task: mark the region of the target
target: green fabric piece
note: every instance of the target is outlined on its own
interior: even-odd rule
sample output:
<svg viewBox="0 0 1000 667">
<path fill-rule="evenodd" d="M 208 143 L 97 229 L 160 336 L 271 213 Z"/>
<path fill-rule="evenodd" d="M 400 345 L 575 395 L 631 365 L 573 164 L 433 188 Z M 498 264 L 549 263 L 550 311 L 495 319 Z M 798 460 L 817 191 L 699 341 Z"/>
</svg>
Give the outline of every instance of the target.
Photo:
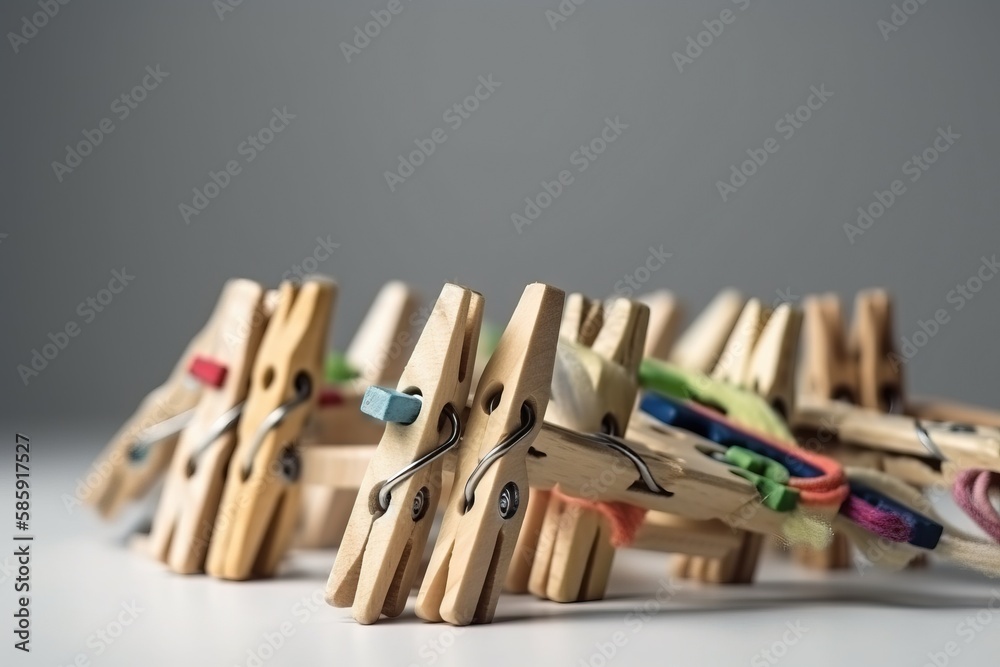
<svg viewBox="0 0 1000 667">
<path fill-rule="evenodd" d="M 351 366 L 345 355 L 337 351 L 331 351 L 326 357 L 324 370 L 325 380 L 330 384 L 338 384 L 358 378 L 360 373 Z"/>
<path fill-rule="evenodd" d="M 797 507 L 799 496 L 799 491 L 755 473 L 741 468 L 731 468 L 732 472 L 742 477 L 753 483 L 761 499 L 761 503 L 766 507 L 776 512 L 790 512 Z"/>
<path fill-rule="evenodd" d="M 731 446 L 726 451 L 724 456 L 727 462 L 778 483 L 785 484 L 790 480 L 790 474 L 786 467 L 774 460 L 739 446 Z"/>
<path fill-rule="evenodd" d="M 712 378 L 704 374 L 682 369 L 672 364 L 647 358 L 641 364 L 639 374 L 640 385 L 645 389 L 679 399 L 688 399 L 713 408 L 719 409 L 735 423 L 769 435 L 782 442 L 795 443 L 794 439 L 786 423 L 761 397 L 752 392 Z"/>
</svg>

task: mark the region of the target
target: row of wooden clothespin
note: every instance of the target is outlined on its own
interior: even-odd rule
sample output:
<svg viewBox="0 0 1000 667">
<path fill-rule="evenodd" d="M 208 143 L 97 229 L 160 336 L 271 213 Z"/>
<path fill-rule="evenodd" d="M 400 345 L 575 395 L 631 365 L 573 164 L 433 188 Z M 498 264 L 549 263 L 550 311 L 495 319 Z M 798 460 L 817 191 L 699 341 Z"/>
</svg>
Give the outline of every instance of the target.
<svg viewBox="0 0 1000 667">
<path fill-rule="evenodd" d="M 603 598 L 616 547 L 629 546 L 679 554 L 674 567 L 682 576 L 723 583 L 750 582 L 767 535 L 795 547 L 806 562 L 830 567 L 847 565 L 847 538 L 862 547 L 877 540 L 886 563 L 900 565 L 931 551 L 991 574 L 1000 574 L 1000 549 L 988 540 L 963 534 L 939 519 L 917 489 L 952 487 L 957 501 L 993 540 L 1000 541 L 990 494 L 1000 483 L 1000 415 L 982 408 L 905 400 L 898 357 L 892 357 L 891 306 L 884 291 L 859 293 L 852 331 L 847 334 L 837 298 L 825 295 L 771 308 L 731 291 L 722 292 L 675 343 L 680 306 L 670 293 L 604 303 L 538 284 L 529 285 L 488 361 L 479 353 L 484 297 L 466 288 L 447 284 L 427 316 L 418 316 L 415 295 L 397 282 L 382 291 L 341 364 L 325 374 L 321 362 L 337 288 L 329 280 L 312 279 L 271 292 L 248 280 L 228 283 L 207 327 L 192 342 L 171 378 L 149 396 L 103 454 L 113 471 L 90 498 L 103 513 L 112 513 L 164 477 L 163 492 L 144 549 L 181 574 L 200 571 L 229 580 L 272 575 L 291 544 L 340 547 L 327 585 L 330 604 L 349 607 L 362 624 L 402 613 L 420 572 L 436 515 L 441 524 L 416 596 L 416 615 L 428 620 L 462 624 L 491 621 L 502 588 L 565 603 Z M 798 354 L 802 325 L 806 349 Z"/>
</svg>

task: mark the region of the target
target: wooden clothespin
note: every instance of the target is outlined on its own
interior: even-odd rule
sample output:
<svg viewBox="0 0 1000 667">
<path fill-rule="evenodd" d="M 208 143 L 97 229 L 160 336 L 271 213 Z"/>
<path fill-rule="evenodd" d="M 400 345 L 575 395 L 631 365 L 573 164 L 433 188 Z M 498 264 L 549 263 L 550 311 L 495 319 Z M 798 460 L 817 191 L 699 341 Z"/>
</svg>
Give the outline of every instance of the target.
<svg viewBox="0 0 1000 667">
<path fill-rule="evenodd" d="M 863 407 L 883 412 L 904 412 L 902 366 L 892 360 L 894 351 L 893 334 L 893 312 L 891 299 L 887 291 L 880 289 L 869 289 L 857 293 L 855 301 L 855 309 L 850 343 L 857 360 L 858 374 L 858 403 Z"/>
<path fill-rule="evenodd" d="M 219 307 L 218 328 L 198 359 L 203 368 L 204 391 L 190 421 L 183 431 L 171 462 L 149 536 L 144 542 L 145 548 L 153 557 L 167 564 L 173 571 L 184 574 L 202 571 L 216 516 L 225 476 L 236 441 L 235 429 L 248 389 L 250 371 L 268 315 L 264 306 L 264 288 L 250 280 L 232 280 L 225 286 Z"/>
<path fill-rule="evenodd" d="M 800 382 L 800 391 L 805 402 L 840 400 L 882 412 L 903 410 L 903 383 L 900 365 L 892 361 L 893 352 L 891 299 L 885 290 L 872 289 L 859 292 L 856 297 L 853 322 L 848 333 L 839 297 L 833 293 L 807 297 L 804 301 L 804 331 L 806 340 Z"/>
<path fill-rule="evenodd" d="M 191 341 L 178 361 L 168 379 L 144 398 L 135 412 L 118 431 L 92 466 L 98 473 L 99 480 L 85 499 L 105 518 L 113 517 L 128 503 L 142 498 L 161 478 L 169 465 L 181 431 L 190 420 L 202 393 L 203 383 L 191 374 L 198 370 L 194 365 L 197 359 L 210 353 L 219 336 L 223 321 L 229 313 L 229 300 L 234 295 L 224 289 L 211 316 L 204 327 Z"/>
<path fill-rule="evenodd" d="M 299 286 L 287 281 L 281 285 L 275 308 L 263 336 L 251 373 L 250 386 L 238 429 L 238 443 L 230 463 L 206 563 L 207 573 L 219 578 L 239 580 L 272 576 L 289 545 L 300 510 L 300 461 L 296 446 L 303 427 L 317 399 L 321 374 L 321 364 L 337 288 L 328 278 L 310 277 Z"/>
<path fill-rule="evenodd" d="M 442 525 L 418 596 L 416 610 L 422 619 L 460 624 L 491 622 L 522 523 L 529 495 L 526 455 L 542 424 L 547 404 L 564 298 L 562 290 L 536 283 L 527 287 L 481 379 L 473 401 L 463 443 L 459 448 L 453 492 L 445 507 Z"/>
<path fill-rule="evenodd" d="M 669 360 L 682 368 L 708 373 L 715 365 L 728 339 L 745 304 L 745 298 L 735 290 L 727 289 L 718 293 L 704 310 L 681 335 L 670 354 Z"/>
<path fill-rule="evenodd" d="M 831 430 L 840 443 L 859 447 L 893 457 L 905 457 L 924 462 L 925 472 L 937 471 L 938 484 L 950 483 L 958 472 L 965 469 L 984 469 L 1000 472 L 1000 428 L 953 422 L 936 422 L 903 415 L 883 414 L 854 408 L 844 404 L 801 406 L 796 415 L 798 427 L 825 428 Z M 916 478 L 905 480 L 924 487 L 929 478 L 920 473 Z"/>
<path fill-rule="evenodd" d="M 907 397 L 906 406 L 907 414 L 920 419 L 935 421 L 970 424 L 989 427 L 1000 428 L 1000 411 L 980 406 L 961 403 L 945 399 L 921 397 Z"/>
<path fill-rule="evenodd" d="M 770 311 L 757 299 L 750 299 L 746 304 L 711 374 L 714 379 L 724 381 L 762 396 L 781 415 L 787 417 L 793 409 L 794 377 L 802 316 L 792 305 L 785 303 Z M 697 554 L 681 554 L 674 560 L 674 572 L 678 576 L 714 583 L 749 583 L 753 581 L 758 560 L 764 544 L 763 535 L 739 530 L 739 544 L 722 558 L 707 558 Z M 717 527 L 685 525 L 691 530 L 710 533 L 717 532 Z M 676 523 L 666 522 L 668 537 L 675 532 Z M 651 527 L 646 530 L 646 539 L 650 539 L 655 530 Z"/>
<path fill-rule="evenodd" d="M 321 400 L 308 425 L 302 441 L 327 445 L 377 443 L 385 429 L 382 423 L 363 414 L 360 408 L 365 389 L 370 385 L 394 385 L 402 373 L 415 340 L 411 331 L 416 320 L 420 300 L 415 290 L 401 281 L 391 281 L 382 287 L 346 350 L 345 361 L 357 375 L 355 379 L 339 384 L 326 394 L 330 400 Z M 338 545 L 354 505 L 357 489 L 331 487 L 327 485 L 303 484 L 302 521 L 296 545 L 305 548 L 326 548 Z"/>
<path fill-rule="evenodd" d="M 623 435 L 632 413 L 638 388 L 637 372 L 641 361 L 649 310 L 644 304 L 618 298 L 611 307 L 604 324 L 589 350 L 585 347 L 572 348 L 563 341 L 564 350 L 559 354 L 557 368 L 570 364 L 577 366 L 573 391 L 557 391 L 561 383 L 554 382 L 552 399 L 546 413 L 546 421 L 582 432 L 603 432 L 615 436 Z M 559 602 L 603 599 L 614 555 L 609 519 L 595 509 L 580 506 L 561 494 L 552 494 L 537 540 L 528 588 L 535 595 Z M 522 546 L 527 534 L 523 526 L 518 546 Z M 578 392 L 586 392 L 586 397 L 573 396 Z"/>
<path fill-rule="evenodd" d="M 892 310 L 888 295 L 885 290 L 860 291 L 856 297 L 853 322 L 848 330 L 839 296 L 833 293 L 806 297 L 804 301 L 804 348 L 799 383 L 799 403 L 829 406 L 831 401 L 841 401 L 870 409 L 883 411 L 891 407 L 901 409 L 903 401 L 901 371 L 892 368 L 889 356 L 892 350 Z M 823 569 L 845 569 L 851 565 L 851 553 L 847 539 L 839 534 L 825 550 L 796 549 L 796 557 L 806 565 Z M 861 453 L 850 454 L 842 449 L 838 455 L 839 460 L 856 464 L 872 464 L 872 456 Z M 796 417 L 798 431 L 802 430 L 801 420 Z"/>
<path fill-rule="evenodd" d="M 863 290 L 856 295 L 853 320 L 848 331 L 839 297 L 835 293 L 806 297 L 804 304 L 805 349 L 800 370 L 799 403 L 832 407 L 834 401 L 857 405 L 862 408 L 881 412 L 905 409 L 901 368 L 892 362 L 892 309 L 890 297 L 884 289 Z M 851 553 L 847 539 L 838 535 L 826 550 L 815 550 L 804 548 L 796 550 L 796 557 L 806 565 L 823 569 L 845 569 L 851 565 Z M 837 452 L 838 461 L 858 465 L 882 466 L 872 455 L 839 448 Z M 790 413 L 794 418 L 798 432 L 802 432 L 804 423 L 801 417 Z"/>
<path fill-rule="evenodd" d="M 505 583 L 506 590 L 515 593 L 526 593 L 529 589 L 529 582 L 539 548 L 539 540 L 551 500 L 551 491 L 538 489 L 529 494 L 525 511 L 525 516 Z M 567 296 L 560 328 L 560 341 L 568 340 L 586 348 L 592 345 L 604 323 L 604 308 L 600 300 L 590 299 L 578 292 Z M 546 416 L 558 422 L 560 417 L 559 408 L 550 402 Z M 551 542 L 546 545 L 551 550 Z"/>
<path fill-rule="evenodd" d="M 683 314 L 683 309 L 679 300 L 670 290 L 659 290 L 638 296 L 638 301 L 646 305 L 649 310 L 649 321 L 644 349 L 644 356 L 656 359 L 667 360 L 676 339 Z"/>
<path fill-rule="evenodd" d="M 327 601 L 337 607 L 352 607 L 355 619 L 364 624 L 374 623 L 382 614 L 392 617 L 401 614 L 418 569 L 442 490 L 440 456 L 458 443 L 461 430 L 460 419 L 468 398 L 482 318 L 484 298 L 472 290 L 449 284 L 444 287 L 399 382 L 399 391 L 369 390 L 366 402 L 381 401 L 387 425 L 383 436 L 365 474 L 327 585 Z M 400 415 L 398 406 L 413 408 L 417 414 Z"/>
<path fill-rule="evenodd" d="M 591 346 L 601 330 L 604 323 L 604 305 L 599 299 L 590 299 L 579 293 L 573 293 L 567 298 L 560 327 L 560 337 L 574 341 L 583 346 L 587 347 Z"/>
</svg>

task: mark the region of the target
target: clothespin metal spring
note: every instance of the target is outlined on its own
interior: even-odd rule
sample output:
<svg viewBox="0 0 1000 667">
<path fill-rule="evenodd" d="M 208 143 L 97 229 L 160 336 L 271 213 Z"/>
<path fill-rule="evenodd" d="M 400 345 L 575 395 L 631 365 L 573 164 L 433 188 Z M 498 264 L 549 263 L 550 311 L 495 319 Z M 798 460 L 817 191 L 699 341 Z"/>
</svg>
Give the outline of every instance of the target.
<svg viewBox="0 0 1000 667">
<path fill-rule="evenodd" d="M 435 460 L 442 456 L 459 442 L 462 430 L 460 418 L 455 408 L 450 403 L 445 406 L 443 412 L 451 423 L 452 433 L 444 443 L 413 462 L 395 474 L 383 483 L 377 495 L 379 508 L 384 512 L 389 509 L 392 488 L 403 482 L 414 474 L 420 469 L 430 464 Z M 421 489 L 414 501 L 413 512 L 414 522 L 422 517 L 424 507 L 426 503 L 426 489 Z"/>
<path fill-rule="evenodd" d="M 191 420 L 194 415 L 195 409 L 191 408 L 174 416 L 148 427 L 137 434 L 132 445 L 128 449 L 128 461 L 135 465 L 144 460 L 149 451 L 153 446 L 182 431 Z"/>
<path fill-rule="evenodd" d="M 475 499 L 475 491 L 480 481 L 494 462 L 502 457 L 533 430 L 536 419 L 535 412 L 526 401 L 521 407 L 521 426 L 507 436 L 484 456 L 471 473 L 465 485 L 465 504 L 463 513 L 468 512 L 473 506 Z M 515 515 L 519 504 L 520 494 L 516 484 L 510 482 L 502 489 L 499 501 L 500 514 L 504 519 L 508 519 Z M 492 411 L 499 402 L 500 394 L 498 393 L 491 399 L 488 411 Z"/>
<path fill-rule="evenodd" d="M 224 434 L 235 427 L 244 408 L 245 401 L 241 401 L 218 417 L 205 434 L 201 442 L 193 448 L 186 468 L 188 476 L 193 475 L 198 461 L 207 449 L 219 438 Z"/>
<path fill-rule="evenodd" d="M 249 479 L 253 465 L 253 461 L 268 432 L 282 422 L 291 411 L 306 402 L 312 394 L 312 380 L 306 372 L 300 372 L 294 379 L 296 394 L 293 398 L 283 403 L 270 412 L 261 422 L 254 436 L 253 443 L 248 449 L 242 470 L 244 480 Z M 300 471 L 300 463 L 297 453 L 287 448 L 281 455 L 279 462 L 280 471 L 287 481 L 292 482 L 298 478 Z"/>
</svg>

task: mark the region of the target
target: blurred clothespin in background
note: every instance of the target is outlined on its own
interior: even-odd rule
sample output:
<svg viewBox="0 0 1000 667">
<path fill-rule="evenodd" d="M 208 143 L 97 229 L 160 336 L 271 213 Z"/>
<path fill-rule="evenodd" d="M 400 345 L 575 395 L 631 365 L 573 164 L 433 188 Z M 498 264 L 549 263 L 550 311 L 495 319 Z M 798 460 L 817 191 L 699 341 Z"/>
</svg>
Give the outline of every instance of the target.
<svg viewBox="0 0 1000 667">
<path fill-rule="evenodd" d="M 194 409 L 192 418 L 182 432 L 170 466 L 148 538 L 142 541 L 145 551 L 174 571 L 182 574 L 201 572 L 211 538 L 227 469 L 236 443 L 236 428 L 249 386 L 249 374 L 273 304 L 265 304 L 263 286 L 248 280 L 231 280 L 224 287 L 216 333 L 197 359 L 196 367 L 204 386 L 201 399 Z"/>
<path fill-rule="evenodd" d="M 330 279 L 310 277 L 299 286 L 287 281 L 281 285 L 274 311 L 265 330 L 252 371 L 249 390 L 238 428 L 238 443 L 230 463 L 206 564 L 206 572 L 219 578 L 239 580 L 273 575 L 291 541 L 300 511 L 300 484 L 301 462 L 298 444 L 304 425 L 318 400 L 323 354 L 338 287 Z"/>
</svg>

